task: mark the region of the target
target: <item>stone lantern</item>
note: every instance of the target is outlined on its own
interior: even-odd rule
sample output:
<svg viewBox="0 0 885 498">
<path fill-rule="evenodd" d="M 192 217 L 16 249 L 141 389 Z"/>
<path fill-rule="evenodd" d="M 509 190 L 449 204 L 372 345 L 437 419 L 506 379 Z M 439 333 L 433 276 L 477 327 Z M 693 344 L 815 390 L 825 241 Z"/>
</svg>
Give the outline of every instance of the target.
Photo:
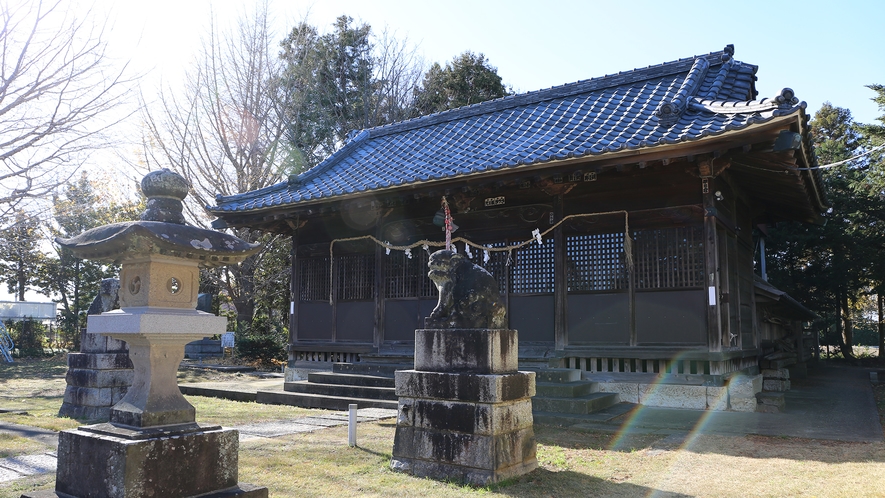
<svg viewBox="0 0 885 498">
<path fill-rule="evenodd" d="M 128 343 L 135 378 L 125 397 L 110 409 L 110 422 L 60 432 L 59 438 L 56 492 L 76 497 L 219 496 L 267 497 L 267 489 L 238 483 L 238 431 L 217 426 L 200 426 L 195 419 L 195 409 L 179 392 L 176 374 L 188 342 L 227 331 L 227 319 L 196 310 L 200 268 L 236 264 L 257 251 L 260 246 L 220 232 L 185 225 L 181 206 L 189 187 L 184 177 L 165 169 L 148 174 L 142 181 L 142 190 L 149 201 L 140 221 L 113 224 L 95 228 L 70 239 L 56 239 L 57 243 L 84 259 L 96 259 L 120 263 L 120 309 L 88 317 L 87 334 L 102 334 Z M 27 496 L 58 496 L 54 492 Z"/>
</svg>

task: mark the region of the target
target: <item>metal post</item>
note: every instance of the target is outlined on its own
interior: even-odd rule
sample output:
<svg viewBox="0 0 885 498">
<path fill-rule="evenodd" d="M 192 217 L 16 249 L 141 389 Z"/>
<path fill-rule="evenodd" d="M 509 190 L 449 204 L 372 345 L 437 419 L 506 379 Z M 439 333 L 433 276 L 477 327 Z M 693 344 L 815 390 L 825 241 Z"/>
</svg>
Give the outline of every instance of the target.
<svg viewBox="0 0 885 498">
<path fill-rule="evenodd" d="M 349 404 L 349 412 L 348 435 L 349 447 L 355 447 L 357 444 L 356 437 L 357 415 L 357 404 Z"/>
</svg>

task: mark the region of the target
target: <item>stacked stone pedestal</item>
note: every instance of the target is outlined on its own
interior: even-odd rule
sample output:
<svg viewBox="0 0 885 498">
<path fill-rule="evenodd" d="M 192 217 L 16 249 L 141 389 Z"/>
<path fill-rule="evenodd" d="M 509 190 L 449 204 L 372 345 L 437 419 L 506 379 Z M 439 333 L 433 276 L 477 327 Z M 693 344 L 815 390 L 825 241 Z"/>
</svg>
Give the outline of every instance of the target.
<svg viewBox="0 0 885 498">
<path fill-rule="evenodd" d="M 535 392 L 535 373 L 517 371 L 517 331 L 502 329 L 418 329 L 416 333 L 414 370 L 396 371 L 395 384 L 400 403 L 393 452 L 392 468 L 418 476 L 462 482 L 475 485 L 486 485 L 529 472 L 537 467 L 531 400 Z"/>
<path fill-rule="evenodd" d="M 86 333 L 85 328 L 81 334 L 81 344 L 80 353 L 68 353 L 68 371 L 66 377 L 67 384 L 62 405 L 59 411 L 59 416 L 102 422 L 108 421 L 111 407 L 123 398 L 132 383 L 133 375 L 133 368 L 129 358 L 126 342 L 97 334 Z"/>
</svg>

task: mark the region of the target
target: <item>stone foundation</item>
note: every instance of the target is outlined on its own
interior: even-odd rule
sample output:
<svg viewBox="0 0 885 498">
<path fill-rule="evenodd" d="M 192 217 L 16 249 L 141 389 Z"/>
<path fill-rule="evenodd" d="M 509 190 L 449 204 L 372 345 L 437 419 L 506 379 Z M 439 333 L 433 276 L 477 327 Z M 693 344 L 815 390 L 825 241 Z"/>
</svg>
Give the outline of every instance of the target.
<svg viewBox="0 0 885 498">
<path fill-rule="evenodd" d="M 763 375 L 737 375 L 732 377 L 726 385 L 708 385 L 713 383 L 702 379 L 668 378 L 653 374 L 631 373 L 629 374 L 585 374 L 586 379 L 598 382 L 599 391 L 619 394 L 620 401 L 655 407 L 724 411 L 755 411 L 757 404 L 756 394 L 763 390 Z"/>
<path fill-rule="evenodd" d="M 399 408 L 391 468 L 418 476 L 455 481 L 476 485 L 485 485 L 527 473 L 537 467 L 531 400 L 535 393 L 535 372 L 517 372 L 517 334 L 516 330 L 462 329 L 421 329 L 416 331 L 415 369 L 395 372 L 396 391 L 399 398 Z"/>
<path fill-rule="evenodd" d="M 108 424 L 100 424 L 59 432 L 58 463 L 55 491 L 22 495 L 31 498 L 58 496 L 85 497 L 95 496 L 124 498 L 219 496 L 267 498 L 267 489 L 238 483 L 238 431 L 216 427 L 199 428 L 195 425 L 147 430 L 131 430 Z"/>
</svg>

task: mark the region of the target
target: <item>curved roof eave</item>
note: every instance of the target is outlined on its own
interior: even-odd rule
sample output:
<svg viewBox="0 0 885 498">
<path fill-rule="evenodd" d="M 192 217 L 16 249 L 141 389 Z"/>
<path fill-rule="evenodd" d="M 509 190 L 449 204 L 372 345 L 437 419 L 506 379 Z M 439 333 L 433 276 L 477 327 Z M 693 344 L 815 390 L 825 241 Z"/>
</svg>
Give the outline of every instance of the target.
<svg viewBox="0 0 885 498">
<path fill-rule="evenodd" d="M 762 121 L 756 121 L 739 128 L 708 134 L 696 139 L 662 144 L 653 144 L 630 149 L 587 154 L 570 158 L 546 160 L 528 164 L 519 164 L 424 181 L 411 181 L 374 189 L 369 189 L 337 195 L 324 195 L 295 202 L 275 204 L 248 209 L 227 210 L 207 205 L 208 211 L 218 216 L 228 215 L 243 215 L 274 211 L 294 206 L 310 206 L 334 200 L 346 200 L 418 186 L 449 183 L 462 180 L 467 180 L 480 175 L 494 176 L 518 170 L 527 172 L 556 165 L 566 165 L 572 163 L 590 163 L 602 160 L 637 157 L 637 163 L 643 155 L 662 153 L 683 147 L 687 144 L 704 144 L 723 140 L 763 128 L 774 127 L 779 124 L 799 119 L 800 127 L 804 113 L 802 106 L 795 106 L 790 112 L 773 115 Z M 282 182 L 263 189 L 225 198 L 225 200 L 236 200 L 256 198 L 269 193 L 290 187 L 289 182 Z M 820 187 L 812 178 L 816 191 Z"/>
</svg>

